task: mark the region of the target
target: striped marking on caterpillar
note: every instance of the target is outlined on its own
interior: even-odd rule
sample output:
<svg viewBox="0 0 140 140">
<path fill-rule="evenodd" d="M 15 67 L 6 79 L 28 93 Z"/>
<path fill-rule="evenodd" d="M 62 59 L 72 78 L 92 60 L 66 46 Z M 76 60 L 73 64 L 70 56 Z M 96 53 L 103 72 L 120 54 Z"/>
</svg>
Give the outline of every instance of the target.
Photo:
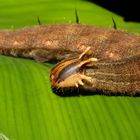
<svg viewBox="0 0 140 140">
<path fill-rule="evenodd" d="M 140 94 L 140 56 L 138 55 L 139 56 L 135 56 L 128 59 L 120 60 L 115 63 L 116 62 L 106 62 L 106 64 L 100 63 L 100 62 L 93 65 L 96 65 L 97 69 L 96 69 L 92 68 L 86 69 L 86 75 L 92 77 L 94 80 L 94 84 L 90 85 L 85 85 L 84 88 L 92 90 L 96 89 L 104 91 L 109 94 L 113 94 L 128 95 L 132 96 L 138 94 Z"/>
</svg>

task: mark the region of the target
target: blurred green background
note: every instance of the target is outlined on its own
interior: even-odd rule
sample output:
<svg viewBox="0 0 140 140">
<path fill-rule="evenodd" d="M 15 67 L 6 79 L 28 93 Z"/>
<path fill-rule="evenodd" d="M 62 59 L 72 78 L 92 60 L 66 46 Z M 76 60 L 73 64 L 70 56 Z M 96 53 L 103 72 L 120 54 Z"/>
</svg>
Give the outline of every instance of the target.
<svg viewBox="0 0 140 140">
<path fill-rule="evenodd" d="M 11 140 L 83 140 L 139 140 L 140 136 L 139 132 L 140 128 L 140 97 L 130 97 L 112 96 L 113 97 L 97 95 L 91 96 L 67 97 L 60 97 L 52 93 L 49 80 L 50 69 L 51 69 L 53 65 L 48 63 L 43 65 L 27 59 L 15 58 L 4 56 L 0 56 L 0 140 L 6 139 Z M 74 23 L 75 23 L 75 8 L 77 9 L 79 18 L 81 24 L 90 24 L 100 26 L 113 27 L 112 17 L 115 19 L 118 29 L 125 30 L 140 34 L 140 24 L 131 22 L 125 23 L 122 17 L 116 15 L 92 3 L 79 0 L 26 0 L 22 1 L 16 0 L 0 0 L 0 29 L 13 29 L 31 26 L 38 24 L 37 18 L 38 16 L 42 24 Z"/>
<path fill-rule="evenodd" d="M 0 0 L 0 28 L 17 28 L 26 26 L 35 25 L 37 24 L 37 18 L 38 16 L 43 24 L 66 23 L 74 23 L 75 21 L 75 8 L 77 9 L 79 18 L 81 23 L 84 24 L 92 24 L 100 26 L 112 26 L 112 17 L 114 18 L 117 24 L 118 28 L 122 29 L 136 32 L 140 32 L 140 24 L 138 23 L 131 23 L 133 22 L 126 23 L 124 22 L 122 17 L 118 16 L 113 13 L 106 10 L 105 9 L 95 5 L 93 3 L 82 0 L 34 0 L 36 1 L 30 0 L 26 0 L 22 1 L 16 0 L 10 0 L 4 1 L 6 0 Z"/>
</svg>

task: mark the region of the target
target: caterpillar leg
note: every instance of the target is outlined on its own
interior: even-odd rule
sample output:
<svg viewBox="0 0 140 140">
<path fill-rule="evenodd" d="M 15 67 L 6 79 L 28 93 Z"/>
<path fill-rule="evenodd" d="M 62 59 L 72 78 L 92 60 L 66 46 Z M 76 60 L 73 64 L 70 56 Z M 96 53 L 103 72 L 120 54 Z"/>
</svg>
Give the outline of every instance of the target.
<svg viewBox="0 0 140 140">
<path fill-rule="evenodd" d="M 85 51 L 79 56 L 79 59 L 81 59 L 84 55 L 88 53 L 91 48 L 92 47 L 87 47 Z"/>
<path fill-rule="evenodd" d="M 79 74 L 76 81 L 75 82 L 75 86 L 78 87 L 80 86 L 78 85 L 83 86 L 84 84 L 83 80 L 84 80 L 88 82 L 91 82 L 92 78 L 83 74 Z"/>
<path fill-rule="evenodd" d="M 97 62 L 99 60 L 96 58 L 89 58 L 89 59 L 81 61 L 79 65 L 77 66 L 78 68 L 82 67 L 82 66 L 93 62 Z"/>
</svg>

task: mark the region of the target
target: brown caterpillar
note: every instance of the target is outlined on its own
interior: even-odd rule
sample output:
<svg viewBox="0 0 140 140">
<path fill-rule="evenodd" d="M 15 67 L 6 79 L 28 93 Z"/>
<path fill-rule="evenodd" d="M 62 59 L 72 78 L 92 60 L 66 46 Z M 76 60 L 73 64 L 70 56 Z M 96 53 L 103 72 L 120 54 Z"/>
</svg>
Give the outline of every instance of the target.
<svg viewBox="0 0 140 140">
<path fill-rule="evenodd" d="M 79 57 L 67 60 L 64 61 L 59 63 L 52 69 L 51 74 L 51 80 L 53 91 L 61 95 L 65 95 L 65 91 L 67 94 L 73 87 L 82 89 L 82 90 L 94 92 L 95 90 L 102 91 L 106 94 L 115 95 L 131 95 L 131 96 L 140 94 L 140 55 L 137 55 L 129 58 L 125 58 L 121 60 L 112 61 L 103 59 L 103 60 L 91 57 L 86 58 L 82 58 L 84 53 L 84 55 L 85 55 L 87 51 L 86 51 Z"/>
<path fill-rule="evenodd" d="M 82 70 L 87 77 L 91 77 L 91 83 L 84 79 L 80 80 L 85 84 L 80 88 L 93 91 L 96 89 L 102 90 L 106 92 L 107 91 L 114 93 L 133 95 L 140 92 L 140 56 L 140 36 L 130 33 L 109 28 L 104 28 L 92 26 L 84 25 L 74 24 L 72 25 L 58 25 L 36 26 L 31 28 L 27 28 L 9 31 L 10 30 L 6 30 L 0 31 L 0 54 L 6 55 L 10 55 L 14 56 L 19 57 L 31 58 L 41 62 L 57 60 L 58 61 L 66 59 L 73 64 L 73 56 L 77 56 L 76 64 L 81 63 L 91 58 L 97 58 L 98 60 L 97 62 L 93 62 L 87 63 L 82 66 Z M 80 57 L 76 55 L 78 55 L 86 50 L 87 46 L 91 48 L 82 59 L 78 59 Z M 65 72 L 61 68 L 57 71 L 61 72 Z M 66 65 L 67 61 L 64 61 Z M 70 62 L 69 65 L 65 66 L 70 66 Z M 58 64 L 56 67 L 60 65 Z M 96 81 L 92 79 L 96 79 Z"/>
</svg>

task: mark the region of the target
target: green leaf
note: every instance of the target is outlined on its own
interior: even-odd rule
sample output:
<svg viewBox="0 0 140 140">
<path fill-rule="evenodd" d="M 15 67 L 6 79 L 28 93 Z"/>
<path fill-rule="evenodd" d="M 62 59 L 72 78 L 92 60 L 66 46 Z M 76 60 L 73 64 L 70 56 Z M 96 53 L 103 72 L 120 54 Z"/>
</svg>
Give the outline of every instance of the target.
<svg viewBox="0 0 140 140">
<path fill-rule="evenodd" d="M 140 139 L 139 129 L 140 130 L 140 97 L 130 97 L 112 96 L 113 97 L 97 95 L 91 96 L 67 97 L 60 97 L 52 93 L 49 80 L 50 70 L 53 65 L 51 64 L 43 64 L 37 63 L 32 60 L 2 56 L 0 56 L 0 140 L 93 140 L 113 140 L 118 140 L 122 139 L 131 140 L 136 140 Z M 140 24 L 136 23 L 124 23 L 122 18 L 106 10 L 91 3 L 79 0 L 55 0 L 47 1 L 39 0 L 34 1 L 32 0 L 16 1 L 6 0 L 8 1 L 1 0 L 0 11 L 0 28 L 11 28 L 12 25 L 15 28 L 37 24 L 37 17 L 39 17 L 41 23 L 62 23 L 75 22 L 75 8 L 77 9 L 80 22 L 84 24 L 93 24 L 101 26 L 113 26 L 112 19 L 112 15 L 116 23 L 118 28 L 138 33 L 140 32 Z"/>
</svg>

